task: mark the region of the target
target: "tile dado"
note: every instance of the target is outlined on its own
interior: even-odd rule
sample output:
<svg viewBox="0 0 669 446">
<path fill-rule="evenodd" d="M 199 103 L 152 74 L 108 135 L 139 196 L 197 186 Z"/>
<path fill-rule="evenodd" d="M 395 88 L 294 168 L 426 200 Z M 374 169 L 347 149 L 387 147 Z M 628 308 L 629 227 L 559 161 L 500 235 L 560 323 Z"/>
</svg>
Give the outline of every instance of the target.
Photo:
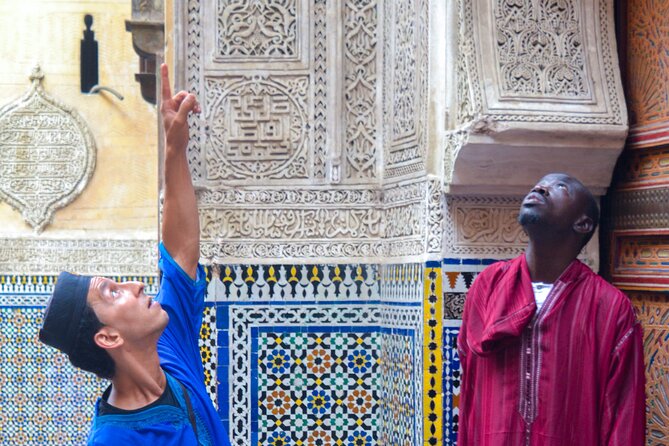
<svg viewBox="0 0 669 446">
<path fill-rule="evenodd" d="M 321 440 L 350 444 L 452 444 L 457 426 L 458 365 L 453 340 L 457 332 L 457 322 L 445 320 L 451 317 L 446 302 L 451 290 L 447 261 L 428 264 L 380 265 L 222 265 L 206 267 L 209 284 L 200 335 L 200 344 L 207 388 L 236 445 L 305 444 Z M 18 409 L 11 414 L 3 413 L 3 435 L 21 446 L 82 441 L 88 431 L 93 401 L 107 383 L 73 370 L 64 356 L 40 345 L 35 338 L 43 310 L 54 283 L 55 276 L 4 276 L 0 276 L 0 309 L 2 317 L 2 365 L 0 397 Z M 21 367 L 36 367 L 43 372 L 22 374 L 46 377 L 32 386 L 16 387 L 17 361 Z M 481 264 L 462 267 L 456 282 L 463 282 L 467 288 Z M 145 281 L 149 293 L 157 293 L 157 277 L 118 277 L 114 279 Z"/>
<path fill-rule="evenodd" d="M 422 442 L 422 369 L 423 335 L 422 297 L 423 287 L 422 265 L 219 265 L 211 268 L 208 300 L 216 307 L 216 321 L 218 332 L 218 391 L 219 413 L 231 434 L 233 444 L 242 445 L 333 443 L 338 444 L 418 444 Z"/>
</svg>

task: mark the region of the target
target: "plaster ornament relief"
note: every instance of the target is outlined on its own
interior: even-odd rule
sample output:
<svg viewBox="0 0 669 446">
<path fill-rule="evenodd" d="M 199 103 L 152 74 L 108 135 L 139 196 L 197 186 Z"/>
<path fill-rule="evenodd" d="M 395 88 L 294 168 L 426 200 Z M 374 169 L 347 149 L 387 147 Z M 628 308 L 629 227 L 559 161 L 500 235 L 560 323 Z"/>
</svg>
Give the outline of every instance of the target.
<svg viewBox="0 0 669 446">
<path fill-rule="evenodd" d="M 377 0 L 349 1 L 344 1 L 344 62 L 345 144 L 347 165 L 345 178 L 356 180 L 366 180 L 378 178 L 377 153 L 377 128 L 380 124 L 376 113 L 378 80 L 377 62 L 380 52 L 378 46 L 378 21 L 379 9 Z"/>
<path fill-rule="evenodd" d="M 496 52 L 501 82 L 500 89 L 503 96 L 535 96 L 542 99 L 551 98 L 590 98 L 589 74 L 585 62 L 583 20 L 579 0 L 549 1 L 535 2 L 531 1 L 501 0 L 496 3 L 494 10 L 495 27 L 497 31 L 497 39 Z"/>
<path fill-rule="evenodd" d="M 82 192 L 89 180 L 95 167 L 96 149 L 92 135 L 85 123 L 75 110 L 66 106 L 46 93 L 41 85 L 44 74 L 37 65 L 30 76 L 32 84 L 28 92 L 22 97 L 0 109 L 0 198 L 20 212 L 25 221 L 33 227 L 36 232 L 41 232 L 50 222 L 55 210 L 68 204 Z"/>
<path fill-rule="evenodd" d="M 521 197 L 451 197 L 446 198 L 445 240 L 444 245 L 447 252 L 444 257 L 483 257 L 510 258 L 514 257 L 522 252 L 528 240 L 526 235 L 517 221 Z"/>
<path fill-rule="evenodd" d="M 203 99 L 204 117 L 192 119 L 189 163 L 199 192 L 203 259 L 216 262 L 255 260 L 262 262 L 285 258 L 360 259 L 419 256 L 440 250 L 441 234 L 438 221 L 441 210 L 439 180 L 428 189 L 425 173 L 428 61 L 428 1 L 403 0 L 398 4 L 368 0 L 334 2 L 326 0 L 286 0 L 242 2 L 231 0 L 175 1 L 177 36 L 184 36 L 186 41 L 175 46 L 181 52 L 180 80 Z M 382 54 L 390 49 L 382 37 L 389 32 L 403 51 L 385 64 Z M 383 178 L 405 177 L 403 184 L 386 184 Z M 397 116 L 395 123 L 384 124 L 384 114 Z M 383 92 L 383 81 L 386 76 L 393 87 Z M 423 225 L 428 215 L 432 220 L 430 232 Z M 388 155 L 388 170 L 382 164 L 384 154 Z"/>
<path fill-rule="evenodd" d="M 254 76 L 238 78 L 207 78 L 206 83 L 205 109 L 207 110 L 206 154 L 207 178 L 212 181 L 239 180 L 255 181 L 282 178 L 300 179 L 309 177 L 307 150 L 308 124 L 306 107 L 308 79 L 304 77 L 287 77 L 283 78 Z"/>
<path fill-rule="evenodd" d="M 296 22 L 298 0 L 269 0 L 261 2 L 257 1 L 235 0 L 217 0 L 217 57 L 224 58 L 242 57 L 249 59 L 291 58 L 297 55 L 299 50 L 297 33 L 301 31 Z"/>
<path fill-rule="evenodd" d="M 520 194 L 530 184 L 545 173 L 548 165 L 553 171 L 567 171 L 579 178 L 597 195 L 603 194 L 608 186 L 616 159 L 622 148 L 628 129 L 626 112 L 615 45 L 613 0 L 495 0 L 457 0 L 458 35 L 455 98 L 452 111 L 457 119 L 450 132 L 466 132 L 465 137 L 447 136 L 445 146 L 447 162 L 445 180 L 446 192 L 462 195 L 495 194 Z M 518 159 L 525 163 L 523 171 L 517 169 Z M 582 161 L 577 164 L 572 163 L 576 156 Z M 488 168 L 494 161 L 495 169 Z"/>
<path fill-rule="evenodd" d="M 385 3 L 384 20 L 384 76 L 386 80 L 387 90 L 384 96 L 384 115 L 385 177 L 390 178 L 425 172 L 426 136 L 428 69 L 429 32 L 428 25 L 428 2 L 424 0 L 416 1 L 403 0 Z"/>
<path fill-rule="evenodd" d="M 25 274 L 27 270 L 34 274 L 58 274 L 64 270 L 91 275 L 101 275 L 152 276 L 156 274 L 155 266 L 158 260 L 156 240 L 140 239 L 136 240 L 110 239 L 100 240 L 92 239 L 0 238 L 0 271 L 6 274 Z"/>
</svg>

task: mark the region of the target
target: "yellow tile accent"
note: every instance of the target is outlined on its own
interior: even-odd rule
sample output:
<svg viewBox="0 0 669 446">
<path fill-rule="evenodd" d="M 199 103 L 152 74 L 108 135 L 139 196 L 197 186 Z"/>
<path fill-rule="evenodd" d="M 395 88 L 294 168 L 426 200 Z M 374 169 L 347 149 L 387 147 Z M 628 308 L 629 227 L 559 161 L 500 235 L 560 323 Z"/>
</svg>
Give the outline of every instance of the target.
<svg viewBox="0 0 669 446">
<path fill-rule="evenodd" d="M 426 267 L 424 275 L 424 321 L 423 368 L 423 385 L 424 395 L 423 406 L 424 410 L 423 417 L 425 437 L 425 443 L 434 446 L 443 446 L 442 426 L 443 421 L 442 398 L 442 376 L 443 366 L 442 359 L 443 337 L 443 297 L 442 272 L 440 267 Z M 430 391 L 434 393 L 434 397 L 429 397 Z M 434 407 L 434 411 L 430 411 L 430 407 Z M 434 350 L 429 349 L 434 344 Z M 434 322 L 433 327 L 429 322 Z"/>
</svg>

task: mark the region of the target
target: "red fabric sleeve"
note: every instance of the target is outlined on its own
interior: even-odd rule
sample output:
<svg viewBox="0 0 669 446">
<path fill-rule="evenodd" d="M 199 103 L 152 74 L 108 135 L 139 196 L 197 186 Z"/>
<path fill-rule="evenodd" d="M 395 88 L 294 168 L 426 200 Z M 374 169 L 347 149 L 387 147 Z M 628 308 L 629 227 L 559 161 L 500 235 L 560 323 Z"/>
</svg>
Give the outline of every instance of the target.
<svg viewBox="0 0 669 446">
<path fill-rule="evenodd" d="M 637 321 L 622 337 L 614 351 L 608 379 L 605 390 L 602 423 L 602 444 L 608 446 L 642 446 L 645 442 L 645 376 L 642 326 Z"/>
</svg>

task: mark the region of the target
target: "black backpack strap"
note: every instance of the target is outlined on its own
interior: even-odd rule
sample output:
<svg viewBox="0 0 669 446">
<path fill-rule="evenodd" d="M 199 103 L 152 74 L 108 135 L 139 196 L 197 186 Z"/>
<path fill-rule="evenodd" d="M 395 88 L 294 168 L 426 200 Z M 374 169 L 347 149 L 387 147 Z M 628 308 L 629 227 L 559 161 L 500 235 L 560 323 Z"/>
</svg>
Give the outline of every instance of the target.
<svg viewBox="0 0 669 446">
<path fill-rule="evenodd" d="M 177 381 L 180 386 L 184 396 L 187 408 L 188 414 L 189 419 L 199 445 L 199 440 L 197 430 L 196 420 L 194 412 L 192 406 L 189 394 L 187 390 L 183 384 L 178 380 Z"/>
</svg>

